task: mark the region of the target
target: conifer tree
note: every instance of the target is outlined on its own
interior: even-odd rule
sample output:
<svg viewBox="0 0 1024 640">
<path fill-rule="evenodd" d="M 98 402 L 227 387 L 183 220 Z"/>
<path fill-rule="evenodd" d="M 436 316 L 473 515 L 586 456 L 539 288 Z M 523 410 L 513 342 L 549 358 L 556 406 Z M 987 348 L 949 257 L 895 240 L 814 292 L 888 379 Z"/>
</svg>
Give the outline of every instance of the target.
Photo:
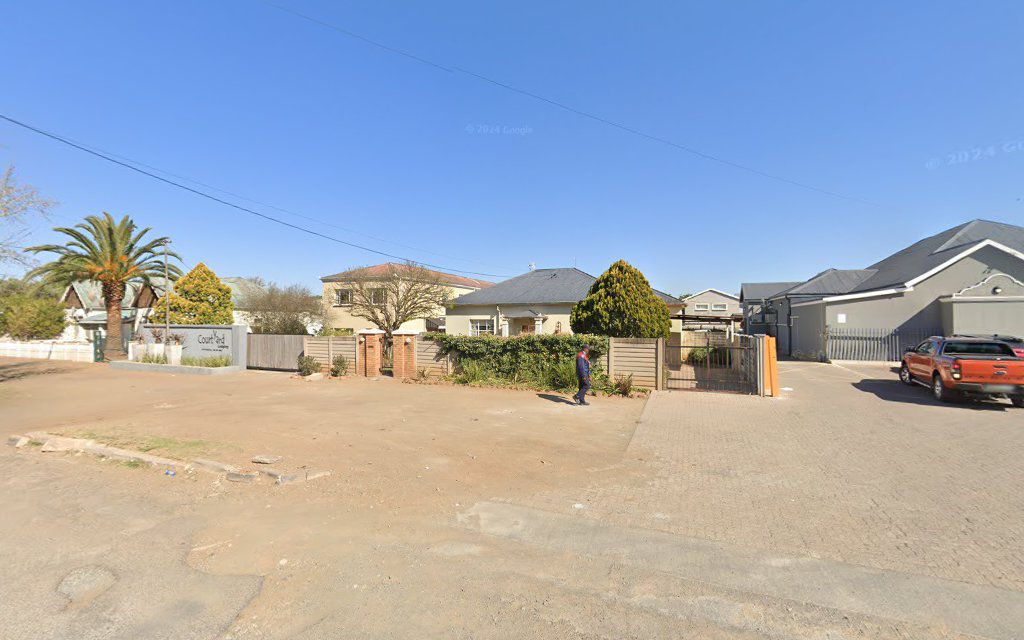
<svg viewBox="0 0 1024 640">
<path fill-rule="evenodd" d="M 230 287 L 222 283 L 213 271 L 200 262 L 190 271 L 176 282 L 173 289 L 154 304 L 154 308 L 148 321 L 153 324 L 163 324 L 165 320 L 168 302 L 166 295 L 170 296 L 170 324 L 202 325 L 206 324 L 223 325 L 233 324 L 233 306 Z"/>
<path fill-rule="evenodd" d="M 665 302 L 659 298 L 641 272 L 623 260 L 618 260 L 595 281 L 586 297 L 571 310 L 570 321 L 573 332 L 603 335 L 614 337 L 653 338 L 668 337 L 671 329 L 670 312 Z"/>
</svg>

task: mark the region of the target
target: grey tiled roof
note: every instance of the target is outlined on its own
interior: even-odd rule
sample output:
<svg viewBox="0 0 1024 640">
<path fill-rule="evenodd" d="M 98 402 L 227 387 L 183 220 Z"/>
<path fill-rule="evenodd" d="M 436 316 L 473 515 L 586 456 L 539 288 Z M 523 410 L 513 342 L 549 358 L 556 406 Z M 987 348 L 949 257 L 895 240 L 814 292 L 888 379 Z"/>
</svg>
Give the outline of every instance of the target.
<svg viewBox="0 0 1024 640">
<path fill-rule="evenodd" d="M 938 266 L 960 253 L 985 240 L 992 240 L 1015 250 L 1024 251 L 1024 228 L 1014 225 L 985 220 L 975 219 L 924 239 L 870 266 L 875 273 L 849 292 L 852 293 L 883 289 L 904 284 Z"/>
<path fill-rule="evenodd" d="M 596 278 L 576 268 L 556 268 L 554 269 L 537 269 L 486 288 L 465 294 L 455 299 L 454 305 L 540 304 L 575 303 L 586 297 Z M 659 291 L 655 290 L 656 294 L 669 305 L 683 304 L 679 299 Z"/>
<path fill-rule="evenodd" d="M 852 270 L 827 269 L 806 281 L 781 292 L 776 295 L 838 295 L 848 293 L 876 273 L 874 269 Z"/>
<path fill-rule="evenodd" d="M 756 301 L 770 298 L 781 292 L 803 283 L 799 281 L 792 282 L 768 282 L 746 283 L 741 283 L 740 298 L 741 302 L 752 300 Z"/>
</svg>

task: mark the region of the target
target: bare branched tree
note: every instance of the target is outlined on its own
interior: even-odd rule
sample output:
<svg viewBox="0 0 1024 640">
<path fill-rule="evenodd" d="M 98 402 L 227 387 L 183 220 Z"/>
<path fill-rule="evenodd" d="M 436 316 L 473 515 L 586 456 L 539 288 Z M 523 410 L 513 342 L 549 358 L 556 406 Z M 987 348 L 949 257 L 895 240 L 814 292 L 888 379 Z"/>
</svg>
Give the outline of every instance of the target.
<svg viewBox="0 0 1024 640">
<path fill-rule="evenodd" d="M 20 246 L 28 233 L 25 226 L 30 218 L 37 217 L 47 218 L 56 203 L 41 196 L 35 187 L 25 184 L 20 184 L 15 178 L 13 166 L 9 166 L 0 178 L 0 263 L 11 262 L 28 265 L 30 261 Z"/>
<path fill-rule="evenodd" d="M 260 278 L 250 278 L 257 289 L 244 295 L 237 308 L 245 314 L 254 333 L 303 335 L 308 333 L 308 328 L 315 326 L 323 326 L 325 319 L 321 297 L 316 295 L 308 288 L 298 284 L 283 286 L 272 283 L 267 284 Z"/>
<path fill-rule="evenodd" d="M 371 269 L 355 269 L 346 274 L 350 277 L 351 305 L 349 311 L 351 315 L 365 319 L 384 332 L 389 345 L 393 334 L 404 323 L 412 320 L 429 318 L 439 315 L 452 299 L 451 289 L 440 274 L 411 263 L 382 265 Z"/>
</svg>

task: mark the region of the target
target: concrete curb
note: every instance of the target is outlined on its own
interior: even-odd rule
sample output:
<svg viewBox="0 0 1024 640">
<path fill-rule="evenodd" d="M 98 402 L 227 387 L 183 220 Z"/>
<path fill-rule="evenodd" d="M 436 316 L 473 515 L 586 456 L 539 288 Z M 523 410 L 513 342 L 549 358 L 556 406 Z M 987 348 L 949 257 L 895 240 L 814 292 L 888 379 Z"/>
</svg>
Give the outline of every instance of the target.
<svg viewBox="0 0 1024 640">
<path fill-rule="evenodd" d="M 186 471 L 199 470 L 219 475 L 225 475 L 230 481 L 250 484 L 258 480 L 261 474 L 271 478 L 279 485 L 300 483 L 332 475 L 330 470 L 301 470 L 297 472 L 288 472 L 273 468 L 249 469 L 242 470 L 232 465 L 207 459 L 196 459 L 186 462 L 128 450 L 97 443 L 93 440 L 52 435 L 44 432 L 31 432 L 24 435 L 12 435 L 8 437 L 7 444 L 16 448 L 23 448 L 31 442 L 43 442 L 40 452 L 82 452 L 113 460 L 144 463 L 154 467 L 159 466 L 177 468 L 182 468 Z"/>
</svg>

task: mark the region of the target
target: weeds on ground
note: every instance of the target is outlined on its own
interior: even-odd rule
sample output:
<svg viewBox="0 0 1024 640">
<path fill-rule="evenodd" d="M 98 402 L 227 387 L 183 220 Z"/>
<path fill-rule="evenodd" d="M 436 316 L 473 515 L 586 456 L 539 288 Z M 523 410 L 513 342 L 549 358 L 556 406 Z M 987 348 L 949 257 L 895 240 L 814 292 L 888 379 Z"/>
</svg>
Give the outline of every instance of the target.
<svg viewBox="0 0 1024 640">
<path fill-rule="evenodd" d="M 105 432 L 85 429 L 59 434 L 74 437 L 91 439 L 103 444 L 138 452 L 159 454 L 167 457 L 179 459 L 187 459 L 206 456 L 238 448 L 229 445 L 196 439 L 181 439 L 165 436 L 139 435 L 120 430 Z"/>
<path fill-rule="evenodd" d="M 141 356 L 138 361 L 142 363 L 157 364 L 167 364 L 168 362 L 166 355 L 146 353 Z"/>
</svg>

